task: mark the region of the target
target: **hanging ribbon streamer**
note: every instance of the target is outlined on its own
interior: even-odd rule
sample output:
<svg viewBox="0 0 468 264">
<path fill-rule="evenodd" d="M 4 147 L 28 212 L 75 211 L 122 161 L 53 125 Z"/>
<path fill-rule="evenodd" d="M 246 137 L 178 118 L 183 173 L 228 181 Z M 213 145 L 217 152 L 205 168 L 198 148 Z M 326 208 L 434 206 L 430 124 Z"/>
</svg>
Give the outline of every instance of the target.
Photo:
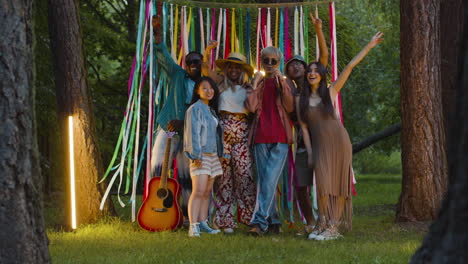
<svg viewBox="0 0 468 264">
<path fill-rule="evenodd" d="M 306 62 L 310 61 L 309 58 L 309 40 L 308 25 L 309 21 L 308 16 L 308 8 L 306 5 L 304 8 L 304 17 L 303 22 L 304 20 L 303 27 L 304 37 L 305 49 L 304 56 L 305 54 L 304 60 L 305 58 Z"/>
<path fill-rule="evenodd" d="M 261 10 L 261 29 L 260 27 L 261 33 L 261 40 L 260 38 L 261 44 L 261 49 L 265 48 L 267 46 L 266 31 L 266 10 L 267 9 L 263 8 Z"/>
<path fill-rule="evenodd" d="M 130 132 L 130 124 L 132 123 L 133 113 L 136 99 L 138 80 L 139 82 L 139 73 L 142 65 L 143 49 L 146 39 L 145 40 L 146 32 L 146 28 L 148 24 L 149 17 L 149 13 L 144 10 L 148 10 L 149 0 L 146 5 L 141 0 L 140 7 L 139 25 L 138 29 L 136 51 L 133 65 L 128 84 L 129 97 L 125 113 L 114 154 L 107 170 L 100 182 L 105 180 L 112 169 L 116 169 L 103 196 L 100 206 L 100 210 L 103 210 L 105 201 L 107 198 L 114 183 L 119 175 L 118 194 L 117 196 L 119 204 L 123 207 L 125 206 L 120 197 L 120 191 L 123 180 L 123 169 L 125 165 L 125 159 L 128 153 L 130 153 L 127 143 Z M 122 143 L 120 163 L 113 168 L 114 163 L 116 159 L 121 145 Z M 142 42 L 142 29 L 143 23 L 145 26 L 144 36 Z M 129 186 L 130 177 L 127 173 L 127 182 L 126 186 Z"/>
<path fill-rule="evenodd" d="M 279 9 L 277 8 L 275 8 L 275 47 L 279 47 Z"/>
<path fill-rule="evenodd" d="M 174 28 L 172 48 L 172 53 L 171 53 L 174 60 L 175 61 L 177 62 L 177 49 L 178 31 L 179 19 L 178 4 L 177 6 L 176 4 L 175 9 Z"/>
<path fill-rule="evenodd" d="M 227 43 L 226 44 L 227 30 L 226 12 L 226 9 L 223 9 L 223 34 L 222 38 L 223 44 L 223 51 L 220 56 L 222 58 L 224 58 L 226 53 L 226 49 Z"/>
<path fill-rule="evenodd" d="M 256 45 L 256 57 L 257 71 L 260 71 L 260 37 L 261 19 L 261 8 L 258 8 L 257 25 L 257 36 Z"/>
<path fill-rule="evenodd" d="M 184 54 L 185 36 L 185 18 L 184 20 L 185 14 L 185 6 L 182 6 L 180 9 L 180 19 L 179 17 L 180 23 L 180 28 L 179 45 L 180 51 L 179 49 L 178 62 L 179 65 L 183 65 L 182 58 Z"/>
<path fill-rule="evenodd" d="M 214 7 L 211 11 L 211 31 L 210 29 L 211 39 L 209 40 L 215 40 L 215 29 L 216 15 L 216 11 Z M 214 70 L 214 53 L 215 55 L 213 48 L 211 51 L 211 57 L 210 55 L 211 62 L 210 60 L 211 70 Z M 219 40 L 218 38 L 218 42 L 219 44 Z"/>
<path fill-rule="evenodd" d="M 223 10 L 221 7 L 219 10 L 218 28 L 217 35 L 217 39 L 218 45 L 216 49 L 216 56 L 213 60 L 213 62 L 218 59 L 220 51 L 221 41 L 221 37 L 223 21 Z M 223 38 L 224 40 L 224 37 Z"/>
<path fill-rule="evenodd" d="M 331 52 L 331 58 L 332 82 L 336 81 L 337 77 L 338 77 L 337 60 L 336 36 L 335 12 L 334 5 L 334 1 L 329 4 L 330 27 L 330 36 L 331 46 L 330 44 Z M 337 98 L 333 98 L 331 99 L 335 101 L 335 109 L 337 109 L 337 114 L 341 121 L 342 122 L 343 122 L 342 117 L 341 104 L 340 95 L 338 92 Z"/>
<path fill-rule="evenodd" d="M 285 26 L 283 13 L 284 15 L 284 9 L 282 8 L 280 8 L 279 21 L 279 35 L 278 45 L 281 52 L 286 56 L 284 44 L 285 44 L 285 40 L 286 36 L 288 33 L 284 31 L 284 26 Z M 286 60 L 282 59 L 280 65 L 280 69 L 284 74 L 284 61 Z M 284 38 L 281 36 L 285 36 Z"/>
<path fill-rule="evenodd" d="M 271 33 L 271 17 L 270 8 L 268 8 L 267 11 L 267 15 L 266 32 L 266 38 L 267 42 L 266 46 L 272 46 Z"/>
<path fill-rule="evenodd" d="M 294 51 L 293 49 L 294 55 L 298 55 L 299 53 L 299 45 L 298 28 L 298 10 L 296 5 L 294 12 L 294 47 Z"/>
<path fill-rule="evenodd" d="M 167 40 L 166 34 L 167 30 L 167 2 L 164 2 L 162 5 L 162 25 L 163 39 L 163 43 L 168 43 L 166 42 Z"/>
<path fill-rule="evenodd" d="M 189 37 L 191 25 L 191 11 L 189 8 L 189 13 L 187 18 L 187 8 L 185 5 L 184 10 L 184 47 L 182 64 L 183 66 L 181 67 L 185 68 L 186 67 L 185 62 L 185 57 L 189 52 L 190 47 L 189 44 Z"/>
<path fill-rule="evenodd" d="M 146 140 L 149 142 L 149 146 L 152 146 L 153 120 L 153 83 L 152 79 L 153 73 L 153 53 L 154 37 L 152 33 L 153 29 L 152 23 L 150 23 L 150 39 L 149 43 L 150 51 L 149 72 L 150 76 L 149 88 L 150 86 L 149 93 L 148 120 L 147 136 Z M 136 171 L 133 178 L 132 192 L 131 197 L 131 214 L 132 222 L 136 221 L 136 194 L 138 171 L 138 163 L 134 167 L 134 171 Z M 147 152 L 145 181 L 151 177 L 149 174 L 151 169 L 151 147 L 147 147 Z M 150 17 L 154 16 L 153 15 L 153 8 L 151 8 L 150 13 Z M 142 156 L 145 151 L 142 151 Z M 172 11 L 172 4 L 171 6 L 171 13 Z M 171 33 L 172 31 L 172 24 L 171 26 Z M 171 43 L 172 41 L 172 35 L 171 37 Z M 135 157 L 135 162 L 137 161 Z M 137 153 L 137 151 L 134 152 Z M 141 161 L 140 164 L 141 167 Z"/>
<path fill-rule="evenodd" d="M 205 39 L 204 26 L 203 13 L 201 8 L 199 8 L 200 27 L 201 44 L 200 51 L 202 54 L 205 50 Z M 208 30 L 207 33 L 208 34 Z M 207 36 L 208 39 L 208 35 Z"/>
<path fill-rule="evenodd" d="M 303 9 L 301 5 L 300 7 L 300 13 L 299 20 L 300 18 L 299 25 L 299 40 L 300 54 L 304 59 L 305 57 L 305 49 L 304 34 L 304 30 L 303 26 L 304 18 Z"/>
<path fill-rule="evenodd" d="M 231 12 L 230 18 L 231 18 L 229 22 L 230 22 L 230 33 L 229 31 L 230 37 L 230 46 L 232 51 L 235 52 L 236 52 L 235 37 L 236 24 L 235 23 L 235 9 L 233 8 Z"/>
<path fill-rule="evenodd" d="M 170 46 L 169 46 L 171 57 L 172 55 L 173 60 L 177 60 L 176 59 L 174 48 L 174 14 L 173 5 L 171 2 L 170 7 L 170 14 L 169 18 L 170 28 Z"/>
<path fill-rule="evenodd" d="M 205 47 L 208 46 L 209 41 L 212 40 L 211 35 L 211 19 L 210 15 L 211 13 L 210 8 L 207 8 L 206 11 L 206 40 Z"/>
<path fill-rule="evenodd" d="M 246 34 L 244 48 L 245 46 L 245 54 L 247 58 L 247 63 L 250 64 L 251 64 L 251 60 L 250 45 L 250 13 L 249 9 L 247 9 L 246 14 L 246 21 L 245 25 L 246 29 Z"/>
<path fill-rule="evenodd" d="M 194 24 L 196 12 L 194 11 L 192 7 L 190 7 L 189 10 L 189 18 L 188 22 L 190 26 L 188 26 L 188 30 L 190 30 L 189 35 L 190 45 L 185 55 L 187 55 L 190 51 L 194 51 L 197 50 L 195 39 L 195 22 Z"/>
<path fill-rule="evenodd" d="M 240 54 L 245 54 L 247 56 L 245 53 L 244 42 L 244 26 L 243 13 L 244 13 L 243 9 L 239 9 L 239 20 L 238 39 L 237 41 L 238 45 L 238 52 L 242 53 Z"/>
<path fill-rule="evenodd" d="M 230 52 L 231 46 L 230 42 L 231 36 L 230 38 L 231 34 L 230 29 L 231 29 L 230 20 L 230 12 L 229 8 L 226 8 L 225 11 L 225 43 L 226 45 L 224 53 L 224 59 L 227 59 Z"/>
<path fill-rule="evenodd" d="M 288 9 L 286 6 L 283 11 L 284 23 L 284 34 L 285 56 L 285 61 L 287 61 L 290 59 L 291 55 L 291 50 L 289 36 L 289 22 Z"/>
</svg>

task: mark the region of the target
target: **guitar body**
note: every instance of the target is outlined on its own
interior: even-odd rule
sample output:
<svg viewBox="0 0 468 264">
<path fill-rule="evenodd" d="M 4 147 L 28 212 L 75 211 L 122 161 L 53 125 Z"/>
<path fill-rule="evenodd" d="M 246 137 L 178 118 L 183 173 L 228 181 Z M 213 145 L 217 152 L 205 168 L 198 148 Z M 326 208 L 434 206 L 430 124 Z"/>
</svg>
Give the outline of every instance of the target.
<svg viewBox="0 0 468 264">
<path fill-rule="evenodd" d="M 180 186 L 178 182 L 171 178 L 167 178 L 167 189 L 161 189 L 160 186 L 161 177 L 155 177 L 149 181 L 149 188 L 148 195 L 139 210 L 138 215 L 138 220 L 139 224 L 142 228 L 152 232 L 157 231 L 173 230 L 180 226 L 183 222 L 183 218 L 179 204 Z M 167 192 L 166 195 L 160 195 L 161 190 L 163 192 Z"/>
</svg>

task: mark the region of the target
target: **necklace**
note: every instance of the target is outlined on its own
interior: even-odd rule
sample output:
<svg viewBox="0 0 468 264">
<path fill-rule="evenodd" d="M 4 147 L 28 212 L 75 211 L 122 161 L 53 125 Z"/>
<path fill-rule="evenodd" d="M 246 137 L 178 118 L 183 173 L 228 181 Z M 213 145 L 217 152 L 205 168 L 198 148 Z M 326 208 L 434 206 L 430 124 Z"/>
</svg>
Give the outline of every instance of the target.
<svg viewBox="0 0 468 264">
<path fill-rule="evenodd" d="M 321 101 L 322 100 L 320 96 L 316 95 L 315 97 L 313 93 L 309 98 L 309 105 L 313 107 L 317 106 Z"/>
</svg>

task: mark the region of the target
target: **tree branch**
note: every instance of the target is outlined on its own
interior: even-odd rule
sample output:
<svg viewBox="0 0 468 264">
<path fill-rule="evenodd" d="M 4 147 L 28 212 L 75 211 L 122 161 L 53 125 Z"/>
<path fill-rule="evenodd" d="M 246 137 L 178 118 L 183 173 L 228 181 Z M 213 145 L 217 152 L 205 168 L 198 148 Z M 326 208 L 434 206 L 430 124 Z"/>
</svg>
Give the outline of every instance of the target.
<svg viewBox="0 0 468 264">
<path fill-rule="evenodd" d="M 119 29 L 120 28 L 104 16 L 90 0 L 83 0 L 98 17 L 106 26 L 116 33 L 121 34 L 123 34 L 123 32 Z"/>
<path fill-rule="evenodd" d="M 112 2 L 108 0 L 105 0 L 105 2 L 109 4 L 111 8 L 115 11 L 122 20 L 124 20 L 127 18 L 122 14 L 121 10 L 120 10 L 114 6 Z"/>
<path fill-rule="evenodd" d="M 400 131 L 401 127 L 401 123 L 397 123 L 395 124 L 390 126 L 381 131 L 376 133 L 377 134 L 372 135 L 357 143 L 353 144 L 353 154 L 357 153 L 362 150 L 377 142 L 394 134 L 395 134 Z"/>
</svg>

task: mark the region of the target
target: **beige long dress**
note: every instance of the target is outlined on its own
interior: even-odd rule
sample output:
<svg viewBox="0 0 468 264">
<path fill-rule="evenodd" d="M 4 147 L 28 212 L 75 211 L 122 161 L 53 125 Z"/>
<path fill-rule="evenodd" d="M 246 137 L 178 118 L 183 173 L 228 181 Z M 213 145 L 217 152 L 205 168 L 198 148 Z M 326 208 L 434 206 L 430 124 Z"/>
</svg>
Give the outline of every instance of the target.
<svg viewBox="0 0 468 264">
<path fill-rule="evenodd" d="M 306 112 L 302 114 L 302 119 L 307 125 L 310 136 L 312 148 L 313 163 L 316 180 L 316 185 L 318 197 L 328 199 L 325 203 L 327 205 L 321 210 L 326 218 L 321 220 L 325 222 L 326 227 L 341 227 L 347 230 L 351 230 L 352 220 L 352 200 L 351 193 L 352 171 L 352 147 L 348 133 L 336 116 L 329 113 L 325 110 L 323 103 L 320 103 L 316 106 L 309 106 Z"/>
</svg>

